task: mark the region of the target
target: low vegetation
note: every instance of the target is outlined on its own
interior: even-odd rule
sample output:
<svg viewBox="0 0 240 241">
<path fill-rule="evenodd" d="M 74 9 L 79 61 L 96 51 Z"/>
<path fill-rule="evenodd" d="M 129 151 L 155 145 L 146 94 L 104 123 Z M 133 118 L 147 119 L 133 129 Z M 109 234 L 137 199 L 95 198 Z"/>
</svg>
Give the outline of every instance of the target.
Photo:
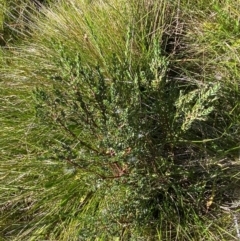
<svg viewBox="0 0 240 241">
<path fill-rule="evenodd" d="M 239 103 L 240 4 L 236 1 L 199 0 L 193 1 L 101 0 L 29 1 L 0 1 L 3 10 L 1 14 L 0 91 L 1 104 L 0 109 L 0 236 L 2 240 L 137 240 L 191 241 L 196 240 L 239 240 L 238 215 L 240 195 L 239 191 L 240 165 L 240 112 Z"/>
</svg>

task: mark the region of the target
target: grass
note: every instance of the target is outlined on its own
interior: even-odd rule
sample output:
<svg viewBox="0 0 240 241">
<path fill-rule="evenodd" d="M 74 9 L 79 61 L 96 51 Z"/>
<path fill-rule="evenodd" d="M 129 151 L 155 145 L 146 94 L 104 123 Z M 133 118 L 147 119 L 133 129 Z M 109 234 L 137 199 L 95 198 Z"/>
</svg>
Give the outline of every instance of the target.
<svg viewBox="0 0 240 241">
<path fill-rule="evenodd" d="M 210 1 L 199 0 L 193 3 L 189 1 L 159 1 L 155 2 L 141 1 L 95 1 L 69 0 L 53 2 L 38 9 L 26 1 L 20 1 L 20 11 L 10 4 L 8 13 L 1 22 L 5 22 L 1 31 L 4 41 L 1 51 L 0 84 L 1 109 L 0 114 L 1 125 L 0 136 L 0 237 L 4 240 L 183 240 L 238 240 L 236 220 L 239 208 L 236 204 L 239 200 L 239 114 L 239 17 L 240 5 L 235 1 Z M 12 27 L 21 19 L 19 27 Z"/>
</svg>

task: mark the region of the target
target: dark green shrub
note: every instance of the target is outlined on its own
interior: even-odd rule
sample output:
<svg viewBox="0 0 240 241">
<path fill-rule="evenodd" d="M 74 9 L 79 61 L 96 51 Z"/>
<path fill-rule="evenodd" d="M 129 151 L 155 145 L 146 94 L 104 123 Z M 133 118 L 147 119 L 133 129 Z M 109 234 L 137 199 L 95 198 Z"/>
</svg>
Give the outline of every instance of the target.
<svg viewBox="0 0 240 241">
<path fill-rule="evenodd" d="M 212 104 L 214 103 L 219 86 L 214 87 L 207 85 L 202 89 L 197 89 L 194 85 L 185 87 L 183 82 L 176 82 L 170 72 L 171 68 L 170 63 L 174 50 L 166 49 L 173 36 L 167 36 L 164 31 L 166 27 L 171 29 L 171 22 L 161 23 L 166 18 L 165 14 L 175 15 L 174 5 L 168 5 L 164 13 L 160 14 L 160 3 L 149 7 L 138 9 L 139 3 L 134 6 L 134 15 L 122 20 L 120 15 L 118 25 L 123 34 L 119 43 L 119 49 L 106 46 L 102 38 L 107 38 L 111 45 L 111 36 L 101 36 L 100 30 L 92 20 L 92 13 L 89 9 L 84 22 L 87 34 L 82 35 L 83 46 L 77 46 L 75 41 L 80 37 L 75 35 L 68 42 L 65 30 L 59 29 L 63 35 L 59 35 L 60 41 L 48 41 L 49 48 L 55 53 L 51 61 L 56 71 L 47 73 L 47 87 L 39 88 L 35 92 L 37 102 L 36 113 L 45 122 L 57 129 L 61 134 L 51 150 L 56 160 L 64 162 L 67 166 L 77 170 L 89 173 L 89 183 L 93 182 L 91 192 L 97 193 L 98 200 L 95 208 L 84 218 L 87 226 L 83 225 L 79 232 L 83 235 L 100 237 L 102 232 L 103 237 L 121 236 L 121 232 L 125 231 L 124 235 L 135 235 L 133 230 L 138 230 L 139 237 L 155 233 L 160 221 L 166 218 L 172 223 L 177 217 L 180 223 L 192 223 L 195 217 L 190 213 L 199 212 L 204 212 L 205 205 L 204 201 L 205 183 L 204 179 L 212 179 L 201 166 L 200 161 L 192 167 L 191 159 L 203 158 L 205 154 L 199 153 L 201 146 L 182 141 L 188 134 L 193 123 L 197 124 L 205 120 L 213 110 Z M 67 21 L 65 15 L 61 15 L 59 23 Z M 67 30 L 73 32 L 77 30 L 75 26 Z M 198 175 L 200 180 L 196 181 L 193 175 Z M 97 229 L 93 217 L 98 220 Z M 126 28 L 120 24 L 127 23 Z M 155 25 L 151 26 L 154 21 Z"/>
</svg>

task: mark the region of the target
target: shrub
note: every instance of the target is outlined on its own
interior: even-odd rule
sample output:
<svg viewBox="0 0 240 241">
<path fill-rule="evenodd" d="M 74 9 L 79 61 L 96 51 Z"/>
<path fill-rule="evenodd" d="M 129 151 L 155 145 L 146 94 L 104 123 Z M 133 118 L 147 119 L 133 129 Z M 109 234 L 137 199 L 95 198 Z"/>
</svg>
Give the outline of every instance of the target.
<svg viewBox="0 0 240 241">
<path fill-rule="evenodd" d="M 229 157 L 236 158 L 238 151 L 238 138 L 239 112 L 231 94 L 238 95 L 237 87 L 239 83 L 216 81 L 215 58 L 211 55 L 216 52 L 211 41 L 208 46 L 209 52 L 203 60 L 202 46 L 207 43 L 199 35 L 198 28 L 204 31 L 206 26 L 194 21 L 194 27 L 187 20 L 187 15 L 193 16 L 187 3 L 182 4 L 169 1 L 92 1 L 68 0 L 57 3 L 50 8 L 43 8 L 27 25 L 28 38 L 24 38 L 18 46 L 6 53 L 5 59 L 11 63 L 2 70 L 4 78 L 12 78 L 36 85 L 33 94 L 35 101 L 35 112 L 39 129 L 33 128 L 42 140 L 38 142 L 39 150 L 32 149 L 33 156 L 19 169 L 24 173 L 27 167 L 31 168 L 23 178 L 17 179 L 9 185 L 17 185 L 16 180 L 20 180 L 29 191 L 20 190 L 19 198 L 2 206 L 4 230 L 1 235 L 10 237 L 12 233 L 19 238 L 59 240 L 106 240 L 114 239 L 127 240 L 198 240 L 206 238 L 210 239 L 209 233 L 215 228 L 216 232 L 210 240 L 224 239 L 232 234 L 218 234 L 218 228 L 210 226 L 209 214 L 214 216 L 220 205 L 232 198 L 225 194 L 227 188 L 238 181 L 238 169 L 233 170 L 227 162 Z M 234 76 L 228 70 L 228 65 L 225 61 L 221 66 L 226 76 Z M 211 32 L 204 34 L 212 40 Z M 220 109 L 224 104 L 229 112 Z M 11 222 L 17 223 L 18 227 L 14 228 Z M 213 1 L 213 8 L 219 6 Z M 204 2 L 199 1 L 198 8 Z M 223 166 L 227 166 L 229 170 L 224 170 Z M 216 20 L 218 24 L 222 24 L 220 20 Z M 231 175 L 235 176 L 229 181 Z M 10 189 L 9 194 L 14 195 Z"/>
</svg>

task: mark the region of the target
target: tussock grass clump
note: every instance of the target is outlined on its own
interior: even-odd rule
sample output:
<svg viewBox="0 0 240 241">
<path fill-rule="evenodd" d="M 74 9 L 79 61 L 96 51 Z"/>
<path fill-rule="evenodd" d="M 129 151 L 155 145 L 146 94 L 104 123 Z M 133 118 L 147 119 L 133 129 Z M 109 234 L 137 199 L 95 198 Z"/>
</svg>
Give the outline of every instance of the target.
<svg viewBox="0 0 240 241">
<path fill-rule="evenodd" d="M 235 212 L 223 206 L 236 201 L 239 182 L 239 109 L 238 52 L 236 10 L 238 6 L 212 1 L 207 9 L 205 1 L 198 1 L 195 5 L 182 1 L 102 1 L 66 0 L 36 10 L 33 6 L 26 14 L 30 16 L 21 28 L 20 41 L 14 45 L 8 44 L 2 54 L 1 81 L 3 108 L 7 110 L 1 117 L 4 127 L 1 133 L 3 146 L 1 152 L 4 157 L 0 163 L 2 174 L 0 184 L 3 191 L 0 205 L 1 227 L 0 235 L 7 240 L 43 239 L 52 240 L 227 240 L 236 238 L 236 229 L 232 228 Z M 233 29 L 229 27 L 230 22 L 235 24 Z M 205 17 L 210 13 L 211 21 Z M 222 210 L 229 210 L 226 216 Z M 227 21 L 223 16 L 229 16 Z"/>
</svg>

